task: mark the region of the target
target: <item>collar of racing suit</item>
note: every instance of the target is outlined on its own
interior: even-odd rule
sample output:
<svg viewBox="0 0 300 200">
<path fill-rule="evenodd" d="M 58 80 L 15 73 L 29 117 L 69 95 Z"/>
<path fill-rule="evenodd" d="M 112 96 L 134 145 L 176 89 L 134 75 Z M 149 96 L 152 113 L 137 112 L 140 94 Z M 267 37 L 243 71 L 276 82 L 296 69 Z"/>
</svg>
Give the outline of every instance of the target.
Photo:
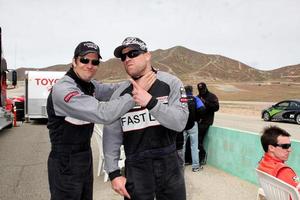
<svg viewBox="0 0 300 200">
<path fill-rule="evenodd" d="M 84 94 L 88 95 L 93 96 L 94 90 L 95 90 L 95 86 L 91 83 L 93 82 L 86 82 L 80 79 L 76 74 L 73 69 L 74 68 L 70 68 L 70 70 L 65 74 L 67 75 L 73 79 L 84 93 Z"/>
</svg>

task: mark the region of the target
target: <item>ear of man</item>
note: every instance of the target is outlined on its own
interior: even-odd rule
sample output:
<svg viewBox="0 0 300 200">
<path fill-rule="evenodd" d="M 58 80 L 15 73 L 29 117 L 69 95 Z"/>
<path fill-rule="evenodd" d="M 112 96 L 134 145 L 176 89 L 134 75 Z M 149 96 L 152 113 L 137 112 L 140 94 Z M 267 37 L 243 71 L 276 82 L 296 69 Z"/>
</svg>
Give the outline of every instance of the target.
<svg viewBox="0 0 300 200">
<path fill-rule="evenodd" d="M 150 52 L 147 52 L 144 54 L 147 61 L 150 62 L 151 58 L 151 56 Z"/>
<path fill-rule="evenodd" d="M 77 65 L 75 58 L 72 59 L 72 65 L 74 69 Z"/>
<path fill-rule="evenodd" d="M 268 152 L 274 152 L 274 151 L 276 147 L 275 147 L 272 145 L 268 145 Z"/>
</svg>

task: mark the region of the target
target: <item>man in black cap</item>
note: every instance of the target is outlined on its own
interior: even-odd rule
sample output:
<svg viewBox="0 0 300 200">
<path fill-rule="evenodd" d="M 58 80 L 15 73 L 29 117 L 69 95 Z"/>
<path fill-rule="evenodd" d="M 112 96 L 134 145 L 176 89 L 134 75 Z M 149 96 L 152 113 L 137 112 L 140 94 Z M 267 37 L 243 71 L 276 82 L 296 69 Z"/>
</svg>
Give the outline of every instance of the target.
<svg viewBox="0 0 300 200">
<path fill-rule="evenodd" d="M 186 200 L 185 182 L 182 169 L 182 165 L 180 165 L 176 149 L 176 135 L 184 129 L 188 118 L 188 110 L 186 101 L 181 101 L 182 96 L 180 92 L 183 85 L 181 81 L 176 77 L 168 73 L 155 70 L 151 64 L 151 55 L 146 46 L 145 42 L 135 37 L 127 37 L 120 46 L 115 49 L 114 55 L 121 60 L 126 71 L 135 81 L 125 83 L 118 88 L 112 96 L 112 100 L 128 93 L 132 93 L 137 105 L 117 121 L 104 127 L 103 134 L 103 144 L 105 160 L 105 169 L 109 174 L 112 186 L 115 191 L 127 199 L 138 200 Z M 144 77 L 145 74 L 152 71 L 156 73 L 156 80 L 147 92 L 143 90 L 139 93 L 139 87 L 135 82 Z M 120 148 L 123 143 L 126 158 L 125 165 L 125 177 L 121 175 L 118 164 Z"/>
<path fill-rule="evenodd" d="M 203 81 L 197 84 L 197 86 L 199 94 L 197 95 L 202 101 L 205 106 L 205 110 L 201 113 L 200 120 L 198 123 L 198 137 L 199 157 L 200 165 L 205 165 L 206 163 L 207 158 L 207 154 L 204 148 L 203 143 L 208 130 L 210 125 L 212 125 L 214 120 L 214 113 L 219 110 L 219 102 L 217 96 L 208 90 L 206 85 Z"/>
<path fill-rule="evenodd" d="M 99 83 L 92 79 L 95 75 L 99 67 L 101 57 L 99 47 L 92 42 L 86 41 L 79 44 L 75 50 L 72 62 L 72 66 L 65 76 L 56 83 L 51 90 L 47 100 L 48 126 L 51 144 L 51 151 L 48 160 L 48 174 L 51 197 L 51 200 L 93 200 L 93 176 L 92 153 L 90 145 L 90 141 L 93 131 L 94 123 L 108 124 L 116 120 L 123 115 L 135 105 L 131 94 L 125 94 L 114 100 L 107 102 L 113 92 L 118 86 L 117 84 L 105 84 Z M 148 74 L 138 82 L 143 85 L 151 85 L 155 79 L 154 73 Z M 150 89 L 146 86 L 145 89 Z"/>
</svg>

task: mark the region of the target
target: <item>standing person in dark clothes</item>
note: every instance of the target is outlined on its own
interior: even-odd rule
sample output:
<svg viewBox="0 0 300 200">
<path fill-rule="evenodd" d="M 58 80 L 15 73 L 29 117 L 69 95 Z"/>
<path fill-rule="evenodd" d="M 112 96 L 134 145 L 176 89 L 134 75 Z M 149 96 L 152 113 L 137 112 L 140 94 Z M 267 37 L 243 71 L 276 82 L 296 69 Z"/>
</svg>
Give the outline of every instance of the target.
<svg viewBox="0 0 300 200">
<path fill-rule="evenodd" d="M 205 106 L 205 111 L 201 114 L 200 119 L 198 122 L 198 131 L 199 135 L 198 137 L 199 143 L 198 141 L 199 151 L 199 155 L 200 165 L 205 165 L 207 157 L 206 152 L 203 145 L 204 140 L 210 125 L 212 125 L 214 120 L 214 113 L 219 110 L 219 102 L 217 96 L 208 90 L 206 84 L 203 82 L 197 83 L 197 87 L 199 92 L 198 97 L 201 99 Z"/>
</svg>

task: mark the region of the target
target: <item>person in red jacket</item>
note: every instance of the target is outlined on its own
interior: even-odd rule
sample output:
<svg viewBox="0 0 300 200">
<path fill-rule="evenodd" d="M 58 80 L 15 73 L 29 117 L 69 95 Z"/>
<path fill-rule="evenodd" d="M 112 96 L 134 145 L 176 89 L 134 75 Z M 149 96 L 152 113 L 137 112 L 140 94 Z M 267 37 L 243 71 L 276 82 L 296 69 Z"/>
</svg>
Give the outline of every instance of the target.
<svg viewBox="0 0 300 200">
<path fill-rule="evenodd" d="M 290 135 L 288 132 L 276 126 L 271 126 L 265 128 L 261 137 L 261 143 L 265 153 L 258 165 L 258 169 L 278 178 L 287 183 L 297 188 L 300 193 L 300 183 L 299 178 L 292 168 L 283 163 L 288 160 L 289 155 L 292 150 L 291 146 Z"/>
</svg>

